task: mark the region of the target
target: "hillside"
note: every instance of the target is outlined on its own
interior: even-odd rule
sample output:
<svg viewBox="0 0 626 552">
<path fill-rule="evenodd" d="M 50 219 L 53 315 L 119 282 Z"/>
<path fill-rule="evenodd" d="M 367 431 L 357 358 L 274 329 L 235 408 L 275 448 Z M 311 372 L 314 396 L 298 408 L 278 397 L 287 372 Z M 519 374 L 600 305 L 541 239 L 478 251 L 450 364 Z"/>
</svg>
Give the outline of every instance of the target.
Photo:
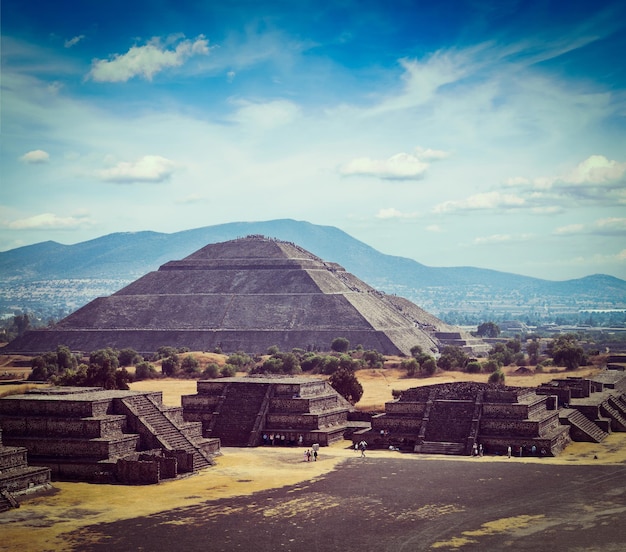
<svg viewBox="0 0 626 552">
<path fill-rule="evenodd" d="M 238 222 L 205 227 L 167 234 L 148 231 L 131 233 L 115 233 L 72 245 L 64 245 L 49 241 L 0 253 L 0 309 L 5 313 L 21 308 L 56 316 L 72 311 L 97 296 L 107 295 L 168 261 L 183 258 L 206 244 L 224 241 L 252 234 L 259 234 L 294 242 L 325 260 L 336 262 L 372 286 L 386 292 L 405 296 L 436 315 L 452 310 L 464 312 L 478 312 L 495 308 L 509 313 L 555 310 L 566 312 L 588 309 L 624 308 L 626 304 L 626 281 L 604 275 L 593 275 L 578 279 L 558 282 L 473 267 L 431 268 L 414 260 L 382 253 L 335 227 L 317 225 L 306 222 L 284 219 L 261 222 Z"/>
</svg>

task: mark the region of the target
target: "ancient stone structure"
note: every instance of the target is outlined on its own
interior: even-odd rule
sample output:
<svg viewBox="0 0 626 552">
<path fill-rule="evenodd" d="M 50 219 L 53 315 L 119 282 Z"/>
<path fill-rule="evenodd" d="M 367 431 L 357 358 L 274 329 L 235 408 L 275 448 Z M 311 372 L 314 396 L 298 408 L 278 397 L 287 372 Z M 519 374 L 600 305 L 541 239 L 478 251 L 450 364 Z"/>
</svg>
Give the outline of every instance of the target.
<svg viewBox="0 0 626 552">
<path fill-rule="evenodd" d="M 223 446 L 255 446 L 263 444 L 286 445 L 301 444 L 307 446 L 317 443 L 321 446 L 349 437 L 355 428 L 370 427 L 367 423 L 349 421 L 350 413 L 354 408 L 325 381 L 297 377 L 269 378 L 246 377 L 242 378 L 229 378 L 201 381 L 197 382 L 197 395 L 182 396 L 184 420 L 202 422 L 204 437 L 219 437 Z"/>
<path fill-rule="evenodd" d="M 22 494 L 39 489 L 49 488 L 51 475 L 50 468 L 29 466 L 27 459 L 27 449 L 23 447 L 4 446 L 2 431 L 0 427 L 0 512 L 19 506 L 17 497 Z"/>
<path fill-rule="evenodd" d="M 589 378 L 571 377 L 555 379 L 548 383 L 538 387 L 537 392 L 558 397 L 559 404 L 563 407 L 560 411 L 561 423 L 570 425 L 570 433 L 573 439 L 579 441 L 601 442 L 611 431 L 626 431 L 626 371 L 607 369 Z"/>
<path fill-rule="evenodd" d="M 409 353 L 412 346 L 419 345 L 426 352 L 436 354 L 443 340 L 450 339 L 471 351 L 484 350 L 485 345 L 449 326 L 407 300 L 378 292 L 337 264 L 323 261 L 295 244 L 257 236 L 250 237 L 208 245 L 182 260 L 169 262 L 110 296 L 96 299 L 50 328 L 30 331 L 7 345 L 2 352 L 43 353 L 64 344 L 73 350 L 88 352 L 106 347 L 131 348 L 143 353 L 155 352 L 161 346 L 186 347 L 192 350 L 214 350 L 217 346 L 226 352 L 260 353 L 277 344 L 282 351 L 297 348 L 326 351 L 335 337 L 346 337 L 354 347 L 359 344 L 386 354 Z"/>
<path fill-rule="evenodd" d="M 399 398 L 385 404 L 385 413 L 372 417 L 372 429 L 356 432 L 353 436 L 354 443 L 364 440 L 373 448 L 392 447 L 424 453 L 469 455 L 480 444 L 485 454 L 507 454 L 510 446 L 512 453 L 519 454 L 520 446 L 523 454 L 557 455 L 570 441 L 568 428 L 559 423 L 556 399 L 552 396 L 538 395 L 533 388 L 516 388 L 470 382 L 462 382 L 413 388 L 402 392 Z"/>
<path fill-rule="evenodd" d="M 193 472 L 212 465 L 214 455 L 219 454 L 219 439 L 203 439 L 201 424 L 184 422 L 181 409 L 163 406 L 161 392 L 107 391 L 96 388 L 72 388 L 58 387 L 37 390 L 0 399 L 0 423 L 6 443 L 27 450 L 31 464 L 50 468 L 55 479 L 135 484 L 158 483 L 161 479 L 177 477 L 179 474 Z"/>
</svg>

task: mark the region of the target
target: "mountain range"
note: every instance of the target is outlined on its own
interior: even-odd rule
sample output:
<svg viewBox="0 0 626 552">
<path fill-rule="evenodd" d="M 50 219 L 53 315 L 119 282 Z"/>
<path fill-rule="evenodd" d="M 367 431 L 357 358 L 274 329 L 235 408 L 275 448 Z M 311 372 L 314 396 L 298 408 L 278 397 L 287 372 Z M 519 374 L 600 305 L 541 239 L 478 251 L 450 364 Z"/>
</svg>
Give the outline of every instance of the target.
<svg viewBox="0 0 626 552">
<path fill-rule="evenodd" d="M 382 291 L 402 295 L 435 314 L 454 308 L 472 310 L 498 307 L 512 312 L 553 309 L 560 305 L 570 310 L 625 308 L 626 304 L 626 281 L 611 276 L 598 274 L 566 281 L 552 281 L 475 267 L 430 267 L 411 259 L 385 254 L 352 237 L 336 227 L 316 225 L 308 222 L 283 219 L 259 222 L 237 222 L 204 227 L 167 234 L 150 231 L 115 233 L 72 245 L 48 241 L 0 253 L 0 297 L 5 294 L 5 306 L 11 303 L 8 290 L 20 286 L 65 280 L 99 280 L 98 293 L 102 294 L 102 281 L 107 281 L 111 293 L 135 279 L 169 261 L 183 258 L 205 245 L 256 234 L 293 242 L 325 260 L 339 263 L 356 276 Z"/>
</svg>

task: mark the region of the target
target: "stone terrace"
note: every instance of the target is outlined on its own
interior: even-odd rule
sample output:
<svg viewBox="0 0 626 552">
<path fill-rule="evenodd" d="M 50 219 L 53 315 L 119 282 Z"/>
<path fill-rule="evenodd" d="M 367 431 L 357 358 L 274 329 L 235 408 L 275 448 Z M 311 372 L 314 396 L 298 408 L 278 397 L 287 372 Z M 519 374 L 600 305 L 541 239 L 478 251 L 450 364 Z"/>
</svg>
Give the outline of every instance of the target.
<svg viewBox="0 0 626 552">
<path fill-rule="evenodd" d="M 127 483 L 153 483 L 212 465 L 212 456 L 219 453 L 219 440 L 202 438 L 200 424 L 186 423 L 182 417 L 182 410 L 163 406 L 161 392 L 107 391 L 96 388 L 48 388 L 0 399 L 0 424 L 7 444 L 27 448 L 30 461 L 36 465 L 49 467 L 55 479 Z"/>
<path fill-rule="evenodd" d="M 403 392 L 399 399 L 386 403 L 385 413 L 372 418 L 372 429 L 354 433 L 353 440 L 357 442 L 363 439 L 372 447 L 378 448 L 391 446 L 423 453 L 470 454 L 475 443 L 482 445 L 485 453 L 496 454 L 505 454 L 509 446 L 516 452 L 521 448 L 529 454 L 534 450 L 549 455 L 558 454 L 570 441 L 568 428 L 560 425 L 555 401 L 552 397 L 537 395 L 533 389 L 505 387 L 469 382 L 460 382 L 414 388 Z"/>
<path fill-rule="evenodd" d="M 16 496 L 31 491 L 49 487 L 51 475 L 51 468 L 29 466 L 27 459 L 27 449 L 23 447 L 15 447 L 3 445 L 2 429 L 0 429 L 0 512 L 19 506 Z"/>
<path fill-rule="evenodd" d="M 349 436 L 355 428 L 362 427 L 362 423 L 349 421 L 352 406 L 323 380 L 312 380 L 308 378 L 288 378 L 249 377 L 245 378 L 225 378 L 197 382 L 197 395 L 182 396 L 182 405 L 185 420 L 202 422 L 204 437 L 218 437 L 224 446 L 256 446 L 262 444 L 297 444 L 310 445 L 316 443 L 324 446 Z"/>
</svg>

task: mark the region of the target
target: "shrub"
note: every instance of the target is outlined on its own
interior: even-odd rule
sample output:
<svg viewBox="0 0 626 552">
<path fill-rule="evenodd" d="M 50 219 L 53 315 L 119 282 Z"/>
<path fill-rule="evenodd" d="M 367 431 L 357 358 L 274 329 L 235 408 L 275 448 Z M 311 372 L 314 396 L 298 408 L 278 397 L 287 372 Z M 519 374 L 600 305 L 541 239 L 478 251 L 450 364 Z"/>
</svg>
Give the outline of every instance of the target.
<svg viewBox="0 0 626 552">
<path fill-rule="evenodd" d="M 332 374 L 329 380 L 330 385 L 341 395 L 353 405 L 359 401 L 363 394 L 363 388 L 352 370 L 341 368 Z"/>
<path fill-rule="evenodd" d="M 199 362 L 196 358 L 191 355 L 186 355 L 188 356 L 184 357 L 181 363 L 181 369 L 185 374 L 189 375 L 200 374 Z"/>
<path fill-rule="evenodd" d="M 476 361 L 472 361 L 474 362 L 469 362 L 467 366 L 466 367 L 466 372 L 469 373 L 476 374 L 481 372 L 482 371 L 482 367 L 480 363 Z"/>
<path fill-rule="evenodd" d="M 488 383 L 503 385 L 505 381 L 505 376 L 503 372 L 499 369 L 498 369 L 492 373 L 489 377 L 488 379 Z"/>
<path fill-rule="evenodd" d="M 420 368 L 419 364 L 415 358 L 411 358 L 402 360 L 400 365 L 401 369 L 406 370 L 406 375 L 413 378 Z"/>
<path fill-rule="evenodd" d="M 430 357 L 421 363 L 420 367 L 420 371 L 423 375 L 427 376 L 431 376 L 435 374 L 437 369 L 437 364 L 434 358 Z"/>
<path fill-rule="evenodd" d="M 152 379 L 158 378 L 158 373 L 155 367 L 151 364 L 145 361 L 143 361 L 136 365 L 135 374 L 135 380 L 139 380 Z"/>
<path fill-rule="evenodd" d="M 236 374 L 237 370 L 235 366 L 229 364 L 225 364 L 221 369 L 220 372 L 223 378 L 224 377 L 234 377 Z"/>
<path fill-rule="evenodd" d="M 349 339 L 342 337 L 338 337 L 333 339 L 331 343 L 331 350 L 337 352 L 344 353 L 349 350 Z"/>
<path fill-rule="evenodd" d="M 202 373 L 202 376 L 207 378 L 210 379 L 214 379 L 219 377 L 220 373 L 220 368 L 218 364 L 214 363 L 209 363 L 206 367 Z"/>
</svg>

